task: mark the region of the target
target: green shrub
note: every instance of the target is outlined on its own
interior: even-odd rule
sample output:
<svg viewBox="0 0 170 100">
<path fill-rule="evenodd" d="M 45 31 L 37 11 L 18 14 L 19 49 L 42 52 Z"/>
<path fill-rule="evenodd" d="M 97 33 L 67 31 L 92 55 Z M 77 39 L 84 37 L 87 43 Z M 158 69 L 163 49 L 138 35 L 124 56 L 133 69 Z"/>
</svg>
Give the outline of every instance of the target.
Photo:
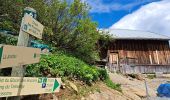
<svg viewBox="0 0 170 100">
<path fill-rule="evenodd" d="M 111 81 L 113 80 L 111 80 L 108 78 L 104 81 L 106 85 L 111 88 L 121 92 L 122 90 L 121 89 L 121 85 L 120 84 L 116 84 Z"/>
<path fill-rule="evenodd" d="M 12 45 L 16 45 L 17 43 L 17 37 L 11 35 L 0 33 L 0 44 L 5 44 Z"/>
<path fill-rule="evenodd" d="M 109 78 L 109 77 L 106 70 L 101 68 L 102 69 L 98 69 L 100 74 L 100 78 L 101 80 L 105 80 Z"/>
<path fill-rule="evenodd" d="M 26 76 L 38 76 L 43 77 L 41 76 L 46 76 L 50 75 L 52 77 L 65 77 L 72 78 L 76 79 L 81 80 L 89 84 L 96 81 L 100 79 L 105 80 L 107 76 L 107 72 L 103 69 L 99 69 L 94 66 L 90 66 L 85 63 L 82 61 L 74 57 L 66 55 L 60 52 L 60 53 L 49 55 L 42 55 L 40 63 L 31 65 L 28 66 L 26 72 Z"/>
</svg>

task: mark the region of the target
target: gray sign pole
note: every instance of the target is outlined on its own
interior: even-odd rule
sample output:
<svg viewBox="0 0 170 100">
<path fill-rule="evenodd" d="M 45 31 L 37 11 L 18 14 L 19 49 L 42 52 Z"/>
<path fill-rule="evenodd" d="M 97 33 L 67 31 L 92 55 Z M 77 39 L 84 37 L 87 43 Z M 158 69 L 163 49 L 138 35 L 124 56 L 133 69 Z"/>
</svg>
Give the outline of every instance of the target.
<svg viewBox="0 0 170 100">
<path fill-rule="evenodd" d="M 23 23 L 21 23 L 20 31 L 19 34 L 17 46 L 25 46 L 26 47 L 30 45 L 30 41 L 31 39 L 29 34 L 23 31 L 22 32 Z M 21 77 L 21 81 L 22 80 L 25 74 L 26 66 L 26 65 L 22 66 L 17 66 L 12 68 L 11 76 L 17 77 Z M 24 16 L 27 14 L 31 16 L 36 19 L 37 13 L 36 15 L 36 10 L 32 9 L 34 8 L 26 7 L 24 10 Z M 22 98 L 19 96 L 15 97 L 12 97 L 8 99 L 10 100 L 19 100 Z M 18 94 L 20 94 L 20 91 L 22 90 L 18 90 Z M 22 81 L 19 83 L 22 84 Z"/>
<path fill-rule="evenodd" d="M 146 80 L 144 80 L 145 82 L 146 94 L 147 100 L 149 100 L 149 95 L 148 88 Z"/>
</svg>

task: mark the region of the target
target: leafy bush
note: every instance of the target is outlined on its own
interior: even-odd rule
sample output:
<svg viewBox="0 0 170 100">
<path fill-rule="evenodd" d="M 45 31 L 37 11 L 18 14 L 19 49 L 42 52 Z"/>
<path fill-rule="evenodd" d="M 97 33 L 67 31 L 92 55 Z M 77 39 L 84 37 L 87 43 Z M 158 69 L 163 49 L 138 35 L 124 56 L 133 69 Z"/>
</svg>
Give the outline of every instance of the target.
<svg viewBox="0 0 170 100">
<path fill-rule="evenodd" d="M 12 45 L 16 45 L 17 43 L 17 38 L 11 35 L 0 33 L 0 44 L 5 44 Z"/>
<path fill-rule="evenodd" d="M 82 61 L 74 57 L 66 55 L 61 52 L 60 53 L 49 55 L 42 55 L 40 63 L 31 65 L 28 66 L 26 72 L 26 76 L 43 76 L 60 77 L 67 77 L 76 79 L 81 80 L 89 84 L 92 82 L 102 79 L 102 80 L 106 79 L 107 75 L 107 72 L 103 69 L 99 69 L 94 66 L 90 66 L 85 63 Z"/>
<path fill-rule="evenodd" d="M 98 70 L 100 74 L 99 75 L 101 76 L 99 76 L 101 80 L 105 80 L 109 78 L 109 77 L 106 70 L 101 68 L 99 69 L 98 67 Z"/>
<path fill-rule="evenodd" d="M 111 88 L 121 92 L 122 90 L 121 89 L 121 85 L 120 84 L 116 84 L 112 82 L 108 77 L 105 81 L 104 81 L 107 86 Z"/>
</svg>

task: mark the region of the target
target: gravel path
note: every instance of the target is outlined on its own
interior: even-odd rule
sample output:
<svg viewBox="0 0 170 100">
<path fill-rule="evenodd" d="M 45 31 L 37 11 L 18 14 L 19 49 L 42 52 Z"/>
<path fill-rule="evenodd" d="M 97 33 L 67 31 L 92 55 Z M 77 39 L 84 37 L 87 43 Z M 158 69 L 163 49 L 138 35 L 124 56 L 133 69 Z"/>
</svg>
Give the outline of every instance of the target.
<svg viewBox="0 0 170 100">
<path fill-rule="evenodd" d="M 113 73 L 109 73 L 109 76 L 111 80 L 115 83 L 121 84 L 122 92 L 122 93 L 119 92 L 115 90 L 109 88 L 105 85 L 103 84 L 100 85 L 100 92 L 96 92 L 84 98 L 81 99 L 84 100 L 147 100 L 146 97 L 146 89 L 145 82 L 144 80 L 140 80 L 129 78 L 120 74 Z M 145 78 L 147 85 L 148 90 L 150 98 L 149 100 L 170 100 L 168 99 L 164 99 L 156 97 L 156 90 L 158 86 L 162 83 L 164 83 L 169 80 L 170 80 L 170 76 L 169 78 L 163 78 L 147 79 Z"/>
</svg>

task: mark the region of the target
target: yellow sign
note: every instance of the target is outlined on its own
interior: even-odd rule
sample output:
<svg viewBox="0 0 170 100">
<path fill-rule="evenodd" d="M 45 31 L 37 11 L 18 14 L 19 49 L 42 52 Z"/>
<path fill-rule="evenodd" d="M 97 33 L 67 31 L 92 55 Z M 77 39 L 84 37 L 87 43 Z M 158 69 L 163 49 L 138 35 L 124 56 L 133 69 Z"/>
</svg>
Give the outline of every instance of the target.
<svg viewBox="0 0 170 100">
<path fill-rule="evenodd" d="M 44 26 L 36 20 L 30 16 L 29 15 L 25 15 L 23 18 L 22 23 L 22 27 L 21 25 L 22 30 L 40 39 L 42 39 L 42 34 Z"/>
<path fill-rule="evenodd" d="M 4 45 L 0 45 L 0 68 L 13 67 L 21 65 L 25 65 L 29 64 L 38 63 L 40 59 L 40 56 L 41 50 L 36 48 L 24 47 L 16 46 Z"/>
<path fill-rule="evenodd" d="M 26 77 L 0 77 L 0 97 L 6 97 L 15 96 L 28 95 L 37 94 L 50 93 L 59 92 L 59 91 L 61 84 L 61 78 L 44 78 L 38 77 L 40 78 Z"/>
</svg>

